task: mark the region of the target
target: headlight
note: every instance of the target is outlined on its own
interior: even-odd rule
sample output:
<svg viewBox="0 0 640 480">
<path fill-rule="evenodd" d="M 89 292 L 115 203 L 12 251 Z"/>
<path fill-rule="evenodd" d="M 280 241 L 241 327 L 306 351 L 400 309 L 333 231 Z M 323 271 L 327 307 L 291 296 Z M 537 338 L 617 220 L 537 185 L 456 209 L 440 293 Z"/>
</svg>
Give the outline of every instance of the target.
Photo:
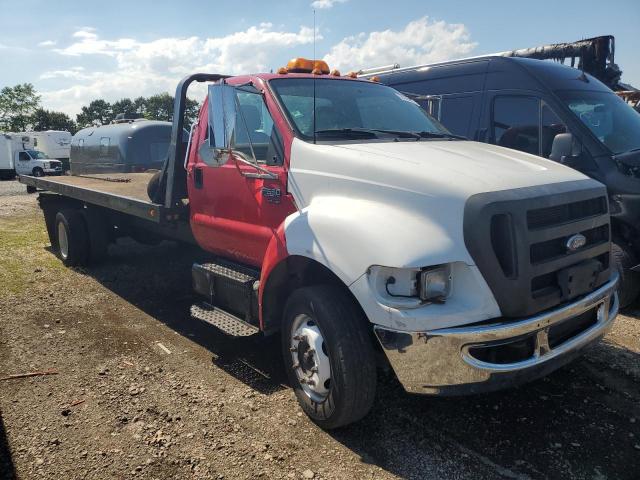
<svg viewBox="0 0 640 480">
<path fill-rule="evenodd" d="M 451 269 L 449 265 L 440 265 L 440 266 L 420 268 L 397 268 L 378 266 L 373 266 L 368 269 L 368 280 L 379 301 L 388 306 L 398 308 L 416 308 L 426 303 L 435 302 L 441 303 L 445 301 L 451 290 Z"/>
<path fill-rule="evenodd" d="M 426 269 L 420 272 L 420 279 L 419 288 L 420 298 L 425 301 L 444 302 L 449 294 L 451 289 L 451 269 L 449 265 L 443 265 Z"/>
</svg>

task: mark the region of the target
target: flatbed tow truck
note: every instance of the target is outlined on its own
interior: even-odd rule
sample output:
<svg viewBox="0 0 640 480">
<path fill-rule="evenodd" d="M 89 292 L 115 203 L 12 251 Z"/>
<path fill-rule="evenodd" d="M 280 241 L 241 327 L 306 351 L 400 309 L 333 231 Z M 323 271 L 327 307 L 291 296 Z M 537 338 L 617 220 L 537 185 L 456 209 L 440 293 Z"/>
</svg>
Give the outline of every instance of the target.
<svg viewBox="0 0 640 480">
<path fill-rule="evenodd" d="M 408 392 L 436 395 L 470 394 L 510 387 L 543 376 L 569 362 L 606 333 L 617 314 L 616 273 L 610 266 L 610 230 L 606 190 L 600 183 L 561 165 L 524 153 L 456 138 L 407 97 L 379 83 L 331 72 L 324 62 L 296 58 L 276 73 L 233 77 L 200 73 L 184 78 L 177 87 L 171 143 L 166 163 L 158 173 L 105 174 L 51 178 L 19 177 L 31 191 L 37 190 L 52 246 L 67 266 L 83 265 L 106 257 L 108 245 L 121 235 L 144 241 L 170 239 L 196 244 L 211 256 L 207 263 L 192 265 L 193 289 L 202 299 L 191 307 L 191 317 L 210 324 L 233 336 L 280 334 L 287 375 L 304 412 L 322 428 L 335 428 L 359 420 L 370 410 L 375 395 L 377 359 L 382 357 Z M 209 82 L 208 95 L 186 142 L 183 138 L 185 97 L 190 83 Z"/>
</svg>

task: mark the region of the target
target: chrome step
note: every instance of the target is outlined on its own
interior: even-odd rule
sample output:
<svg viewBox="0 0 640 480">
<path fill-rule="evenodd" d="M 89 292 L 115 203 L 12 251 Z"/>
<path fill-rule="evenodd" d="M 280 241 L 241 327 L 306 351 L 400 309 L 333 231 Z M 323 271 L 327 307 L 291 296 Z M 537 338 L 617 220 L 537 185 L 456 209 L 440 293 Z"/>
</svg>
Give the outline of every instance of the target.
<svg viewBox="0 0 640 480">
<path fill-rule="evenodd" d="M 258 327 L 248 323 L 242 319 L 226 311 L 211 305 L 205 302 L 201 302 L 191 306 L 191 316 L 196 319 L 203 321 L 214 326 L 223 332 L 231 336 L 238 337 L 244 337 L 253 335 L 260 332 Z"/>
</svg>

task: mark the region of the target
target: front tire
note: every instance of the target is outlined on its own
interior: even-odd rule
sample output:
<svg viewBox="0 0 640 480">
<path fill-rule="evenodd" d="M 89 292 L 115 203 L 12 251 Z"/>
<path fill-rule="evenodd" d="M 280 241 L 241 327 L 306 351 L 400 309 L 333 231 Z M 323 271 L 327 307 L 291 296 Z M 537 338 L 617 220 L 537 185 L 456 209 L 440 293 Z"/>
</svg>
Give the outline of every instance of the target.
<svg viewBox="0 0 640 480">
<path fill-rule="evenodd" d="M 34 177 L 44 177 L 45 175 L 44 171 L 43 169 L 39 167 L 35 167 L 32 172 Z"/>
<path fill-rule="evenodd" d="M 282 333 L 282 344 L 284 361 L 290 383 L 304 412 L 323 429 L 333 429 L 358 421 L 366 415 L 373 405 L 377 383 L 375 359 L 370 335 L 367 329 L 368 322 L 352 298 L 340 288 L 326 285 L 298 288 L 286 303 Z"/>
<path fill-rule="evenodd" d="M 65 209 L 60 211 L 56 214 L 55 221 L 56 246 L 58 255 L 64 264 L 69 267 L 86 265 L 89 258 L 89 242 L 87 228 L 81 211 L 73 209 Z"/>
</svg>

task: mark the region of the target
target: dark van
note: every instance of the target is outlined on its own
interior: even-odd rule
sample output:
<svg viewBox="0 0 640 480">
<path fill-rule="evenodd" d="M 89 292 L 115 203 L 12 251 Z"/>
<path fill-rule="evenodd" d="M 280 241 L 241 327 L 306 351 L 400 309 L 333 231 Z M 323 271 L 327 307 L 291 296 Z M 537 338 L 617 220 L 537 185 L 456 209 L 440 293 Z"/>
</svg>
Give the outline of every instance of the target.
<svg viewBox="0 0 640 480">
<path fill-rule="evenodd" d="M 170 122 L 155 121 L 141 119 L 101 126 L 85 128 L 74 135 L 71 142 L 70 161 L 71 173 L 75 175 L 107 173 L 121 173 L 142 172 L 152 169 L 161 169 L 168 152 L 172 126 Z"/>
<path fill-rule="evenodd" d="M 511 57 L 489 56 L 376 73 L 381 82 L 391 86 L 413 98 L 438 119 L 453 133 L 478 141 L 502 146 L 545 157 L 572 167 L 604 183 L 608 189 L 612 219 L 613 255 L 621 274 L 620 303 L 624 306 L 630 304 L 638 295 L 640 286 L 640 114 L 597 79 L 576 69 L 555 62 Z M 583 232 L 590 243 L 589 232 Z M 558 242 L 566 241 L 560 234 Z M 576 205 L 569 208 L 588 208 Z M 558 216 L 568 212 L 556 212 Z"/>
</svg>

